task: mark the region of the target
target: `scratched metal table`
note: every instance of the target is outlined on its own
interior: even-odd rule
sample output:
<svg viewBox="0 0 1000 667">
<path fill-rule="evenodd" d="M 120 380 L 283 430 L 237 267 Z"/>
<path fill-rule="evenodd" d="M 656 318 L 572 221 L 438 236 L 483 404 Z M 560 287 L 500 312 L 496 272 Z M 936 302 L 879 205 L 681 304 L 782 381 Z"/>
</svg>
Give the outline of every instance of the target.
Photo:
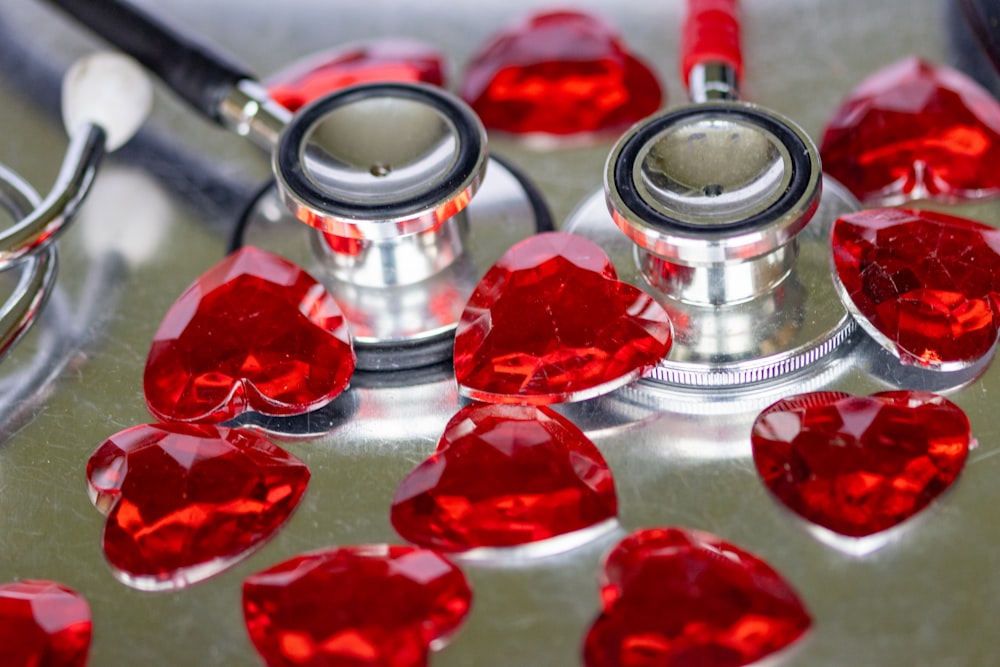
<svg viewBox="0 0 1000 667">
<path fill-rule="evenodd" d="M 205 123 L 160 90 L 152 119 L 134 143 L 106 164 L 76 226 L 63 238 L 59 286 L 42 321 L 0 370 L 0 581 L 43 577 L 63 581 L 87 597 L 95 614 L 91 665 L 259 665 L 244 631 L 239 599 L 243 577 L 299 552 L 334 544 L 398 541 L 388 521 L 388 506 L 398 481 L 430 452 L 460 399 L 446 370 L 359 381 L 327 416 L 331 433 L 285 444 L 313 470 L 309 492 L 291 521 L 267 546 L 229 571 L 177 593 L 142 593 L 119 584 L 104 564 L 98 541 L 104 519 L 88 502 L 83 471 L 88 454 L 112 432 L 150 420 L 142 398 L 141 375 L 151 336 L 175 296 L 224 253 L 227 231 L 266 172 L 266 160 L 253 146 Z M 598 444 L 616 476 L 623 529 L 678 524 L 709 530 L 764 557 L 794 584 L 814 616 L 814 630 L 780 661 L 788 665 L 991 665 L 1000 663 L 1000 518 L 999 367 L 964 381 L 902 370 L 863 341 L 821 375 L 735 399 L 700 393 L 678 395 L 664 408 L 627 391 L 564 409 Z M 747 433 L 757 409 L 785 394 L 826 386 L 862 394 L 898 386 L 939 390 L 968 411 L 979 445 L 955 487 L 878 551 L 853 556 L 818 540 L 769 497 L 753 472 Z M 950 4 L 933 0 L 758 0 L 745 3 L 746 95 L 798 120 L 815 138 L 840 97 L 867 73 L 912 52 L 945 63 L 964 57 Z M 483 3 L 371 1 L 360 3 L 173 0 L 157 8 L 239 55 L 264 76 L 309 53 L 351 40 L 396 35 L 436 42 L 452 57 L 455 73 L 489 33 L 527 10 L 548 6 L 529 0 Z M 431 659 L 437 667 L 500 666 L 562 667 L 578 663 L 583 633 L 598 610 L 597 575 L 600 556 L 622 532 L 552 558 L 465 565 L 475 591 L 474 611 L 453 643 Z M 59 76 L 74 58 L 99 46 L 61 17 L 29 0 L 9 0 L 0 7 L 0 159 L 44 191 L 53 179 L 66 142 L 55 111 Z M 683 101 L 676 54 L 683 2 L 589 1 L 579 6 L 601 13 L 620 28 L 633 50 L 649 60 L 669 89 L 669 104 Z M 599 185 L 608 145 L 533 153 L 498 137 L 491 146 L 535 177 L 559 221 Z M 1000 206 L 994 202 L 949 210 L 1000 223 Z"/>
</svg>

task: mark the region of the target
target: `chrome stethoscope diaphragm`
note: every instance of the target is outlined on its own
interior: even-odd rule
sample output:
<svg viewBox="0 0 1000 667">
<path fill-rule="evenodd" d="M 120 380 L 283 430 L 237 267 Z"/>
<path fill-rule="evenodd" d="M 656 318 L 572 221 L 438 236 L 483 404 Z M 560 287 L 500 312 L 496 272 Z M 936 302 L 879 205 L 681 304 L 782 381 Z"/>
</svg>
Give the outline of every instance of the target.
<svg viewBox="0 0 1000 667">
<path fill-rule="evenodd" d="M 351 326 L 359 368 L 369 370 L 416 368 L 450 358 L 453 334 L 463 307 L 480 277 L 511 244 L 551 226 L 548 213 L 532 186 L 513 167 L 488 154 L 485 129 L 468 105 L 438 88 L 424 85 L 384 83 L 358 86 L 335 92 L 300 110 L 295 123 L 282 133 L 274 154 L 275 185 L 266 188 L 245 215 L 239 242 L 274 249 L 317 276 L 340 304 Z"/>
<path fill-rule="evenodd" d="M 567 221 L 564 229 L 592 238 L 608 251 L 621 279 L 648 290 L 665 306 L 674 324 L 675 338 L 670 354 L 644 379 L 645 384 L 688 387 L 737 387 L 779 379 L 828 358 L 850 337 L 855 325 L 838 297 L 830 273 L 829 233 L 834 219 L 859 207 L 844 187 L 822 175 L 817 147 L 802 129 L 780 114 L 736 99 L 738 67 L 719 57 L 720 51 L 697 43 L 685 47 L 709 60 L 687 57 L 689 89 L 696 103 L 658 113 L 636 124 L 614 145 L 606 165 L 603 190 L 588 198 Z M 705 21 L 705 16 L 694 15 L 688 21 Z"/>
<path fill-rule="evenodd" d="M 480 276 L 512 243 L 551 227 L 551 219 L 539 195 L 513 168 L 488 155 L 485 132 L 478 118 L 464 103 L 443 90 L 417 84 L 372 84 L 331 93 L 293 113 L 271 100 L 265 88 L 243 68 L 169 26 L 149 12 L 121 1 L 108 5 L 82 0 L 49 0 L 82 23 L 132 55 L 210 119 L 270 151 L 274 180 L 248 208 L 237 243 L 251 243 L 287 256 L 321 280 L 341 306 L 351 327 L 360 370 L 391 370 L 419 367 L 448 359 L 461 310 Z"/>
</svg>

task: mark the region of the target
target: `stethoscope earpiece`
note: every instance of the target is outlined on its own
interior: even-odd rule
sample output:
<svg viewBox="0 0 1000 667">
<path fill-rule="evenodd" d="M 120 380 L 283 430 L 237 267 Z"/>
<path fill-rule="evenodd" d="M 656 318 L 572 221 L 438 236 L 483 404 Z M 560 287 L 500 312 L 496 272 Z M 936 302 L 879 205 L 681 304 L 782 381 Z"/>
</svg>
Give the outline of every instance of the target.
<svg viewBox="0 0 1000 667">
<path fill-rule="evenodd" d="M 106 136 L 105 151 L 114 152 L 133 136 L 148 116 L 152 106 L 153 96 L 152 84 L 139 65 L 132 59 L 119 53 L 99 52 L 77 60 L 64 75 L 62 87 L 62 115 L 67 134 L 71 137 L 80 129 L 92 125 L 102 128 Z"/>
</svg>

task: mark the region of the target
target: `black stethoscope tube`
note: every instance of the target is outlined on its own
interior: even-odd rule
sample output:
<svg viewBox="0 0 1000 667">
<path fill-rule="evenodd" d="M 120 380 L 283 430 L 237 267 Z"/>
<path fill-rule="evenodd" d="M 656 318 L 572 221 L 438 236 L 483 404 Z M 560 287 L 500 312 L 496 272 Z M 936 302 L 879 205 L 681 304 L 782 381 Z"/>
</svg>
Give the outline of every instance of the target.
<svg viewBox="0 0 1000 667">
<path fill-rule="evenodd" d="M 221 122 L 219 111 L 221 102 L 241 80 L 254 80 L 254 75 L 226 55 L 169 24 L 161 17 L 121 0 L 46 0 L 112 44 L 137 60 L 170 87 L 182 98 L 215 122 Z"/>
</svg>

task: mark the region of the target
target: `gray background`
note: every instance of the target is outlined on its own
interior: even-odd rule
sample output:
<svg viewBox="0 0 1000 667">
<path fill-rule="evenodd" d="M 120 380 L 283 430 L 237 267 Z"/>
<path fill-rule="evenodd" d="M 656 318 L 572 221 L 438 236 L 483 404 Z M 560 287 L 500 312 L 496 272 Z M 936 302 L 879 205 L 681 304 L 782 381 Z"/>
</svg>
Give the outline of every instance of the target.
<svg viewBox="0 0 1000 667">
<path fill-rule="evenodd" d="M 160 90 L 153 115 L 138 142 L 107 163 L 77 224 L 63 239 L 59 289 L 43 321 L 0 368 L 0 579 L 47 578 L 63 581 L 87 596 L 95 617 L 91 665 L 258 665 L 245 633 L 238 599 L 242 578 L 296 553 L 332 544 L 398 541 L 388 522 L 388 505 L 398 481 L 431 451 L 445 423 L 459 405 L 452 379 L 398 378 L 403 387 L 371 389 L 356 386 L 326 414 L 333 431 L 318 439 L 285 444 L 313 470 L 309 492 L 289 524 L 264 549 L 220 576 L 175 593 L 146 594 L 118 584 L 105 566 L 98 542 L 103 520 L 87 500 L 83 470 L 88 455 L 102 440 L 120 429 L 149 421 L 141 393 L 141 374 L 151 336 L 176 296 L 224 253 L 225 235 L 246 195 L 266 175 L 266 158 L 242 140 L 208 125 Z M 780 659 L 782 665 L 991 665 L 1000 662 L 996 625 L 1000 604 L 997 508 L 1000 503 L 996 367 L 956 388 L 953 380 L 899 371 L 863 342 L 822 375 L 733 402 L 703 395 L 673 397 L 669 410 L 629 391 L 564 409 L 597 443 L 615 473 L 623 527 L 681 525 L 709 530 L 766 558 L 797 588 L 815 618 L 814 631 Z M 747 432 L 757 409 L 783 395 L 821 385 L 863 393 L 901 386 L 942 390 L 969 413 L 979 445 L 957 485 L 921 517 L 893 534 L 889 543 L 866 556 L 853 556 L 821 541 L 769 498 L 752 470 Z M 796 119 L 815 137 L 842 95 L 869 72 L 910 53 L 951 62 L 947 4 L 933 1 L 759 0 L 745 3 L 746 96 Z M 549 6 L 524 0 L 489 3 L 367 1 L 362 3 L 173 0 L 157 8 L 217 42 L 266 75 L 311 52 L 365 37 L 401 35 L 438 43 L 452 58 L 454 75 L 486 36 L 525 11 Z M 598 559 L 621 532 L 570 552 L 542 560 L 502 560 L 465 566 L 475 590 L 474 610 L 455 641 L 431 660 L 437 667 L 500 666 L 561 667 L 578 663 L 582 635 L 597 611 Z M 0 158 L 44 192 L 53 179 L 66 141 L 54 111 L 59 75 L 75 57 L 100 46 L 58 15 L 27 0 L 6 0 L 0 7 L 0 120 Z M 676 66 L 682 2 L 580 2 L 610 19 L 661 76 L 673 105 L 685 99 Z M 498 137 L 491 147 L 526 169 L 538 181 L 559 221 L 599 185 L 608 146 L 531 152 Z M 1000 206 L 992 203 L 950 209 L 1000 222 Z"/>
</svg>

